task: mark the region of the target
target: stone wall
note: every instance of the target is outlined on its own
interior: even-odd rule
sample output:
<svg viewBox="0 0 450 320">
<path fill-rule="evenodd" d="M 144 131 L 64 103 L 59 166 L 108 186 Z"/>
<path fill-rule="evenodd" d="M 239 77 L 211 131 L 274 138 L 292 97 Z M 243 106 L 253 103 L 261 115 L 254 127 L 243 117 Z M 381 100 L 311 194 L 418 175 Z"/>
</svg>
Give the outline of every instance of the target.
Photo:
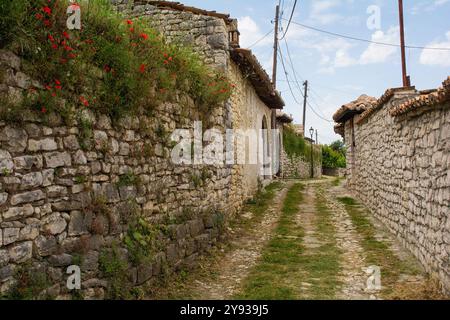
<svg viewBox="0 0 450 320">
<path fill-rule="evenodd" d="M 123 11 L 127 11 L 130 16 L 136 16 L 147 20 L 149 24 L 161 33 L 167 41 L 174 42 L 187 45 L 204 58 L 205 63 L 218 69 L 223 71 L 227 70 L 229 63 L 229 43 L 228 28 L 224 20 L 217 17 L 197 14 L 186 11 L 180 11 L 163 8 L 148 4 L 141 4 L 131 5 L 132 1 L 124 0 L 112 1 Z"/>
<path fill-rule="evenodd" d="M 340 177 L 344 177 L 345 175 L 346 169 L 342 168 L 322 168 L 322 174 L 327 176 Z"/>
<path fill-rule="evenodd" d="M 122 260 L 127 261 L 127 274 L 131 285 L 141 285 L 164 274 L 193 264 L 197 257 L 217 241 L 228 217 L 238 211 L 245 200 L 253 196 L 260 183 L 258 165 L 188 166 L 175 166 L 170 159 L 171 144 L 167 136 L 175 129 L 193 129 L 194 120 L 206 120 L 210 126 L 223 131 L 227 128 L 259 129 L 265 115 L 270 129 L 270 109 L 260 100 L 252 86 L 230 59 L 228 51 L 228 35 L 225 22 L 219 18 L 159 9 L 146 5 L 134 7 L 133 14 L 152 16 L 150 22 L 170 40 L 186 41 L 193 45 L 211 67 L 227 70 L 227 74 L 236 82 L 236 90 L 229 102 L 212 110 L 208 115 L 200 114 L 193 100 L 183 95 L 177 95 L 176 102 L 156 105 L 153 117 L 125 118 L 113 124 L 107 116 L 95 116 L 86 111 L 82 113 L 83 124 L 76 120 L 68 126 L 57 115 L 46 121 L 26 113 L 22 124 L 0 122 L 0 293 L 5 293 L 17 283 L 17 271 L 24 267 L 35 274 L 46 275 L 49 280 L 47 294 L 63 299 L 71 297 L 65 286 L 67 265 L 78 264 L 82 267 L 83 298 L 103 298 L 110 279 L 101 271 L 101 257 L 117 249 Z M 152 248 L 151 262 L 135 264 L 123 242 L 132 224 L 141 217 L 155 232 L 158 244 Z M 0 92 L 18 97 L 31 86 L 32 81 L 21 72 L 20 59 L 8 52 L 0 52 L 0 65 L 6 68 L 7 79 L 0 86 Z"/>
<path fill-rule="evenodd" d="M 303 156 L 289 156 L 282 147 L 281 156 L 281 174 L 283 178 L 290 179 L 307 179 L 311 178 L 311 164 L 310 160 L 306 160 Z M 314 178 L 322 178 L 322 164 L 321 159 L 314 159 Z"/>
<path fill-rule="evenodd" d="M 408 98 L 408 93 L 397 92 L 392 99 L 360 124 L 356 124 L 359 116 L 355 117 L 353 126 L 351 121 L 345 122 L 345 140 L 348 147 L 348 165 L 347 174 L 349 187 L 354 193 L 402 242 L 421 262 L 428 272 L 439 279 L 446 290 L 450 291 L 450 111 L 450 103 L 429 107 L 423 107 L 394 118 L 389 114 L 389 110 Z"/>
<path fill-rule="evenodd" d="M 169 134 L 176 128 L 193 129 L 193 120 L 201 118 L 198 109 L 189 97 L 181 95 L 176 103 L 163 103 L 157 107 L 153 117 L 125 118 L 113 125 L 107 116 L 96 116 L 86 111 L 81 117 L 93 125 L 86 131 L 76 121 L 68 127 L 56 115 L 45 122 L 37 116 L 26 115 L 23 124 L 0 123 L 0 289 L 3 294 L 16 282 L 15 271 L 24 263 L 30 264 L 31 270 L 48 275 L 51 286 L 51 294 L 60 298 L 68 297 L 65 287 L 66 267 L 78 260 L 81 264 L 84 297 L 102 297 L 107 283 L 100 280 L 103 276 L 99 269 L 99 256 L 117 243 L 126 257 L 127 251 L 121 244 L 128 231 L 130 222 L 141 216 L 159 232 L 160 244 L 151 265 L 128 265 L 132 283 L 137 285 L 161 274 L 163 265 L 169 271 L 192 264 L 196 257 L 216 241 L 226 215 L 239 209 L 241 203 L 233 202 L 230 196 L 231 166 L 176 166 L 171 162 Z M 223 107 L 217 107 L 208 117 L 211 124 L 218 129 L 224 129 Z M 2 53 L 0 57 L 9 57 L 1 64 L 9 66 L 10 75 L 19 74 L 20 59 Z M 13 78 L 7 79 L 9 89 L 16 92 L 23 90 Z"/>
</svg>

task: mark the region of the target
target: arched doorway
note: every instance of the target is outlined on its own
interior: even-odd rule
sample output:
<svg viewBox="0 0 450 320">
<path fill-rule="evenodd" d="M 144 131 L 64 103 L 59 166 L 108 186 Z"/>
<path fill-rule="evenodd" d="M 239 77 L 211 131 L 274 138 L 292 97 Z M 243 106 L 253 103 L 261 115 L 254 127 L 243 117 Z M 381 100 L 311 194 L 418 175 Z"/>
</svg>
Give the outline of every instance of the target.
<svg viewBox="0 0 450 320">
<path fill-rule="evenodd" d="M 267 177 L 267 176 L 271 176 L 270 170 L 271 166 L 270 155 L 269 134 L 268 128 L 268 124 L 266 116 L 264 115 L 262 119 L 261 129 L 262 155 L 262 167 L 263 175 Z"/>
</svg>

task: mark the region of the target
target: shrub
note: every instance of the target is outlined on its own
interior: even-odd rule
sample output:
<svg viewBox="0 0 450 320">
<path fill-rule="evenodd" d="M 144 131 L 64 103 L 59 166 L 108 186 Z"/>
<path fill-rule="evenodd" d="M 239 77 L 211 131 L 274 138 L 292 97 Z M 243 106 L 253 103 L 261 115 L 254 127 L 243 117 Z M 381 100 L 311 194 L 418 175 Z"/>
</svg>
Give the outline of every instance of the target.
<svg viewBox="0 0 450 320">
<path fill-rule="evenodd" d="M 323 167 L 330 168 L 345 168 L 346 166 L 346 162 L 345 149 L 342 144 L 340 144 L 339 141 L 335 142 L 329 146 L 325 145 L 326 146 L 322 146 Z"/>
</svg>

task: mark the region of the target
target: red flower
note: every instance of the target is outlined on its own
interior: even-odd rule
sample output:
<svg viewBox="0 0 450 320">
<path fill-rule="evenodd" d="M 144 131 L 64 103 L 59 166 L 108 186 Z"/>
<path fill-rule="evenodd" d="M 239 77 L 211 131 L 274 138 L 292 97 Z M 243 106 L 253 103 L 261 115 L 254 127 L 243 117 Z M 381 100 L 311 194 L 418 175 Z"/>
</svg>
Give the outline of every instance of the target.
<svg viewBox="0 0 450 320">
<path fill-rule="evenodd" d="M 67 63 L 67 59 L 63 58 L 61 58 L 60 61 L 61 64 L 63 64 Z"/>
<path fill-rule="evenodd" d="M 43 15 L 39 13 L 38 13 L 35 15 L 36 19 L 41 20 L 43 19 Z"/>
<path fill-rule="evenodd" d="M 44 25 L 48 27 L 49 26 L 51 25 L 51 21 L 49 20 L 44 20 Z"/>
<path fill-rule="evenodd" d="M 149 39 L 148 38 L 148 35 L 144 33 L 140 34 L 140 37 L 145 40 Z"/>
<path fill-rule="evenodd" d="M 51 90 L 53 88 L 49 85 L 45 85 L 47 86 L 45 87 L 47 90 Z"/>
<path fill-rule="evenodd" d="M 85 106 L 87 107 L 89 106 L 89 102 L 83 97 L 85 96 L 81 96 L 80 99 L 81 103 Z"/>
<path fill-rule="evenodd" d="M 135 43 L 131 43 L 132 48 L 133 47 L 136 47 L 138 45 Z"/>
<path fill-rule="evenodd" d="M 131 20 L 126 20 L 126 22 L 128 25 L 132 25 L 133 23 L 133 21 Z"/>
<path fill-rule="evenodd" d="M 65 31 L 64 30 L 63 35 L 66 39 L 70 39 L 70 38 L 69 34 Z"/>
<path fill-rule="evenodd" d="M 54 37 L 50 34 L 48 34 L 48 39 L 52 42 L 56 41 L 55 40 Z"/>
<path fill-rule="evenodd" d="M 146 69 L 146 65 L 145 64 L 141 64 L 139 69 L 141 73 L 144 73 Z"/>
<path fill-rule="evenodd" d="M 169 57 L 170 56 L 166 53 L 163 54 L 165 58 Z"/>
<path fill-rule="evenodd" d="M 134 28 L 133 27 L 128 30 L 133 33 L 134 32 Z"/>
<path fill-rule="evenodd" d="M 57 48 L 58 50 L 58 45 L 54 44 L 52 44 L 52 48 L 56 50 Z"/>
<path fill-rule="evenodd" d="M 71 52 L 68 56 L 68 58 L 73 59 L 77 57 L 77 55 L 72 53 Z"/>
<path fill-rule="evenodd" d="M 55 85 L 55 89 L 60 90 L 62 89 L 62 86 L 61 85 L 57 85 L 56 87 Z"/>
<path fill-rule="evenodd" d="M 52 13 L 52 12 L 51 8 L 50 8 L 46 6 L 47 7 L 43 7 L 42 9 L 46 14 L 51 15 Z"/>
<path fill-rule="evenodd" d="M 44 107 L 42 107 L 41 110 L 42 113 L 46 113 L 47 111 L 48 110 Z"/>
<path fill-rule="evenodd" d="M 54 92 L 51 93 L 52 97 L 56 97 L 56 93 Z"/>
<path fill-rule="evenodd" d="M 104 66 L 104 71 L 108 73 L 109 72 L 111 71 L 111 67 L 107 65 Z"/>
<path fill-rule="evenodd" d="M 55 83 L 58 85 L 61 85 L 61 82 L 57 79 L 55 79 Z"/>
<path fill-rule="evenodd" d="M 169 61 L 173 61 L 173 58 L 171 57 L 168 58 Z"/>
<path fill-rule="evenodd" d="M 65 45 L 64 48 L 66 51 L 73 51 L 74 49 L 69 46 Z"/>
</svg>

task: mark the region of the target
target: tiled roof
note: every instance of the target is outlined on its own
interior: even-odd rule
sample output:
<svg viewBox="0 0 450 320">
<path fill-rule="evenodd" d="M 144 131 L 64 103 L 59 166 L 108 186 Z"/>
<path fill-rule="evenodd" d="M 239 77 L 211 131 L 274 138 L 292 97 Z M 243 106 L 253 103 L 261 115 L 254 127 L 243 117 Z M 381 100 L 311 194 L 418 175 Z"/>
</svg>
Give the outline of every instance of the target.
<svg viewBox="0 0 450 320">
<path fill-rule="evenodd" d="M 425 92 L 417 97 L 413 99 L 407 101 L 393 108 L 389 113 L 393 116 L 398 116 L 414 110 L 418 109 L 422 107 L 431 106 L 443 103 L 450 100 L 450 76 L 443 82 L 443 86 L 431 92 Z"/>
<path fill-rule="evenodd" d="M 359 114 L 372 107 L 373 104 L 377 102 L 376 98 L 365 95 L 361 95 L 358 99 L 342 106 L 333 116 L 334 122 L 345 122 L 347 119 L 355 114 Z"/>
<path fill-rule="evenodd" d="M 167 8 L 180 11 L 189 12 L 196 14 L 207 16 L 216 17 L 224 20 L 228 24 L 232 23 L 234 19 L 231 19 L 229 14 L 218 13 L 215 11 L 209 11 L 189 6 L 186 6 L 179 2 L 169 1 L 164 1 L 142 0 L 138 0 L 134 2 L 135 7 L 137 5 L 148 4 L 159 7 Z"/>
<path fill-rule="evenodd" d="M 369 108 L 361 114 L 361 116 L 357 121 L 358 124 L 362 122 L 366 119 L 377 110 L 381 108 L 384 105 L 394 96 L 396 92 L 410 89 L 411 90 L 415 90 L 415 87 L 401 87 L 397 88 L 391 88 L 387 89 L 383 95 Z"/>
<path fill-rule="evenodd" d="M 291 123 L 293 122 L 293 118 L 292 116 L 285 113 L 280 110 L 277 110 L 276 112 L 276 116 L 277 120 L 283 123 Z"/>
<path fill-rule="evenodd" d="M 269 107 L 273 109 L 282 109 L 285 105 L 285 104 L 278 91 L 274 87 L 268 75 L 257 59 L 253 54 L 251 50 L 239 48 L 236 48 L 231 51 L 231 57 L 239 67 L 241 71 L 249 80 L 252 84 L 261 100 Z"/>
</svg>

